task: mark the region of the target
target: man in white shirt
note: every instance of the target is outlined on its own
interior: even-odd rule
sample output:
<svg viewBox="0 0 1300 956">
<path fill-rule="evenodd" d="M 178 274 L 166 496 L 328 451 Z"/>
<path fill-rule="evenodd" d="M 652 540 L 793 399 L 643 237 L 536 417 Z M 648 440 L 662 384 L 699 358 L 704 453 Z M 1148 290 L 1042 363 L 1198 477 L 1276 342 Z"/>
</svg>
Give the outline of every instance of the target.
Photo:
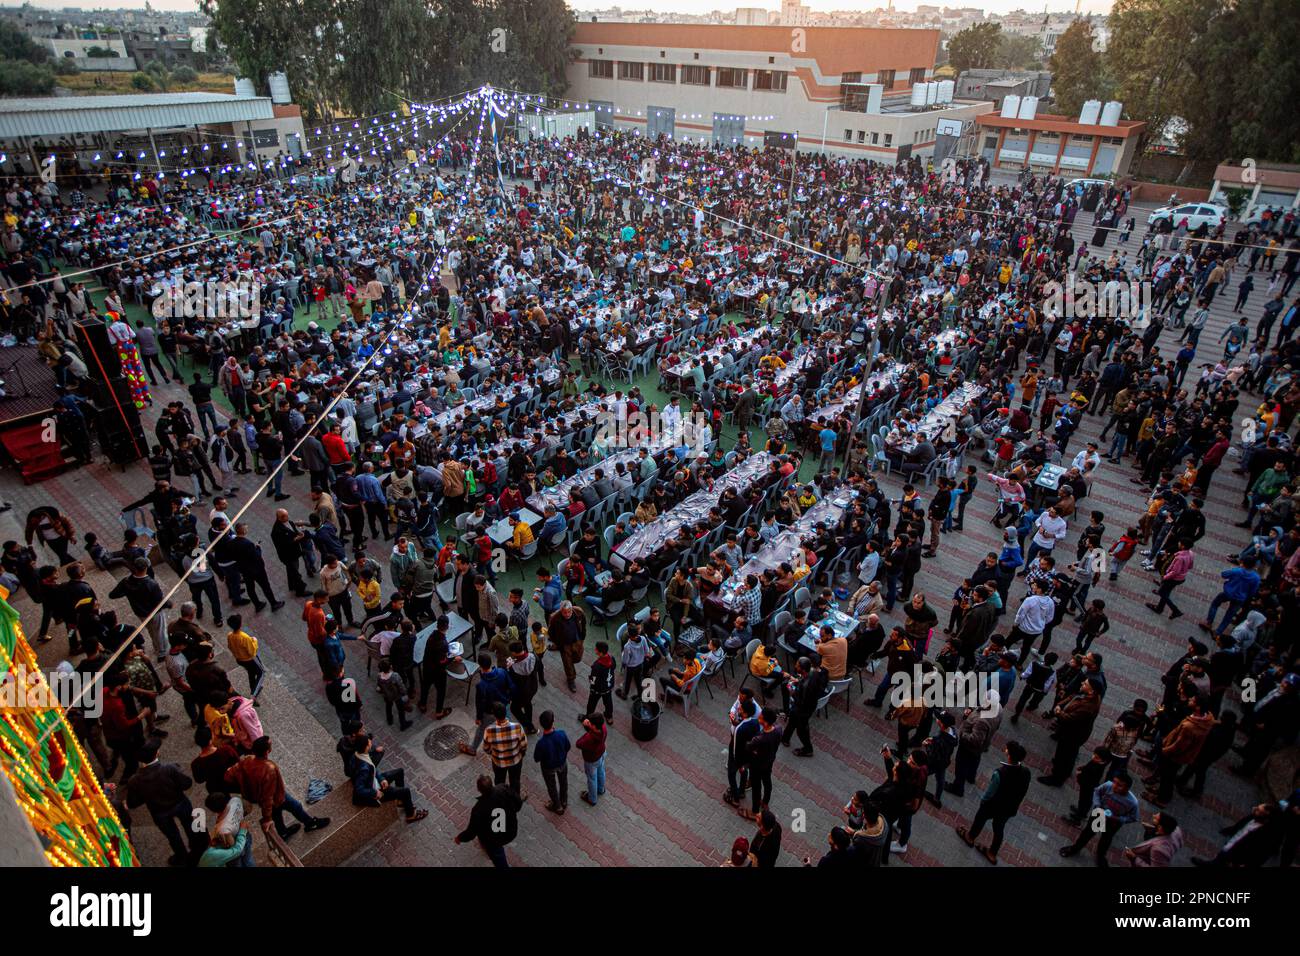
<svg viewBox="0 0 1300 956">
<path fill-rule="evenodd" d="M 1032 565 L 1039 554 L 1051 553 L 1057 543 L 1066 536 L 1067 522 L 1058 515 L 1053 506 L 1040 515 L 1034 524 L 1034 534 L 1025 557 L 1025 570 L 1018 575 L 1023 578 Z"/>
<path fill-rule="evenodd" d="M 1029 594 L 1022 602 L 1016 614 L 1014 625 L 1008 635 L 1006 646 L 1011 649 L 1017 640 L 1022 641 L 1016 666 L 1022 666 L 1030 653 L 1034 640 L 1042 635 L 1055 615 L 1056 605 L 1053 599 L 1044 593 L 1043 583 L 1035 580 L 1031 585 Z M 1038 653 L 1045 653 L 1045 646 L 1039 648 Z"/>
<path fill-rule="evenodd" d="M 1099 465 L 1100 459 L 1098 451 L 1098 443 L 1089 441 L 1085 448 L 1076 454 L 1071 465 L 1078 470 L 1080 474 L 1086 474 L 1089 468 L 1095 469 Z"/>
</svg>

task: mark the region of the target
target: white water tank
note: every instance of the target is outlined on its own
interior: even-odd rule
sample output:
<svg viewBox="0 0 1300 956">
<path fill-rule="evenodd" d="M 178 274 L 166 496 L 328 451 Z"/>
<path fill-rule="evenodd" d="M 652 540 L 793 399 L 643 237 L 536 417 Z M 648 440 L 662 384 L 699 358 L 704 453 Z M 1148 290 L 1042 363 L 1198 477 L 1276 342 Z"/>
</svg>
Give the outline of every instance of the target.
<svg viewBox="0 0 1300 956">
<path fill-rule="evenodd" d="M 913 84 L 911 90 L 910 105 L 913 107 L 922 107 L 926 105 L 926 84 Z"/>
<path fill-rule="evenodd" d="M 235 96 L 250 97 L 256 96 L 256 87 L 252 79 L 241 77 L 235 78 Z"/>
<path fill-rule="evenodd" d="M 1115 101 L 1108 101 L 1104 106 L 1101 112 L 1099 125 L 1111 127 L 1118 126 L 1122 115 L 1122 103 Z"/>
<path fill-rule="evenodd" d="M 955 83 L 951 80 L 943 80 L 938 82 L 938 103 L 952 103 L 955 91 Z"/>
<path fill-rule="evenodd" d="M 881 106 L 883 91 L 883 85 L 879 84 L 871 84 L 867 86 L 867 99 L 865 111 L 867 114 L 878 115 L 881 113 Z"/>
<path fill-rule="evenodd" d="M 1019 96 L 1012 94 L 1008 94 L 1003 100 L 1000 115 L 1003 118 L 1017 118 L 1021 100 Z"/>
<path fill-rule="evenodd" d="M 292 102 L 287 76 L 284 72 L 276 72 L 268 74 L 268 81 L 272 103 L 277 104 L 288 104 Z"/>
<path fill-rule="evenodd" d="M 926 105 L 933 105 L 937 103 L 938 89 L 938 82 L 925 82 L 926 98 Z"/>
<path fill-rule="evenodd" d="M 1017 115 L 1018 119 L 1031 120 L 1035 119 L 1038 102 L 1038 97 L 1034 96 L 1025 96 L 1021 101 Z"/>
<path fill-rule="evenodd" d="M 1095 99 L 1086 101 L 1082 106 L 1079 119 L 1080 125 L 1097 125 L 1099 118 L 1102 105 L 1100 101 Z"/>
</svg>

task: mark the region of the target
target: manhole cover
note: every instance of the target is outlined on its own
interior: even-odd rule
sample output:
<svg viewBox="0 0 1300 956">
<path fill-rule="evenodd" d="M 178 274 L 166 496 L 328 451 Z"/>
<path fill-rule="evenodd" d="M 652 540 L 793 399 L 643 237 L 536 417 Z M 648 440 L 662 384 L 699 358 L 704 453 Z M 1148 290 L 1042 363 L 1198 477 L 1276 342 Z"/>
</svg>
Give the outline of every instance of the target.
<svg viewBox="0 0 1300 956">
<path fill-rule="evenodd" d="M 429 757 L 437 761 L 444 761 L 452 759 L 460 754 L 460 745 L 468 743 L 469 735 L 463 728 L 456 726 L 444 726 L 431 731 L 426 737 L 424 743 L 424 750 Z"/>
</svg>

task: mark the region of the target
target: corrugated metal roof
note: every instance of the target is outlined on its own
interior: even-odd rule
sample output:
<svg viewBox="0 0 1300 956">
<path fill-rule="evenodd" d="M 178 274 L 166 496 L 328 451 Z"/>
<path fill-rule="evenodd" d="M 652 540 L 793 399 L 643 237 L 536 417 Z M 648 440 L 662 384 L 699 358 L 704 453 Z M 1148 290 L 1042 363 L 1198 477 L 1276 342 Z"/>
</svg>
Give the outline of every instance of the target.
<svg viewBox="0 0 1300 956">
<path fill-rule="evenodd" d="M 0 140 L 24 136 L 43 137 L 152 128 L 160 128 L 273 119 L 272 100 L 268 97 L 241 97 L 228 94 L 185 92 L 186 93 L 0 99 Z"/>
</svg>

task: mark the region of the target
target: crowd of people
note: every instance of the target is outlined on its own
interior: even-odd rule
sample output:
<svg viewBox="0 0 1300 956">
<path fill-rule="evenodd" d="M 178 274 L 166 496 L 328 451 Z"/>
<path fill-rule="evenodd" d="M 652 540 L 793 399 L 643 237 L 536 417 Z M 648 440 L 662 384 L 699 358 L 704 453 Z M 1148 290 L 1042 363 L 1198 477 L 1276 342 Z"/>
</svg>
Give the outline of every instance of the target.
<svg viewBox="0 0 1300 956">
<path fill-rule="evenodd" d="M 757 829 L 731 847 L 730 866 L 769 866 L 781 859 L 782 807 L 772 770 L 782 755 L 817 756 L 813 716 L 870 675 L 866 723 L 886 727 L 881 784 L 852 793 L 817 865 L 879 865 L 909 852 L 914 817 L 976 788 L 980 799 L 956 835 L 995 864 L 1008 827 L 1035 786 L 1078 788 L 1063 856 L 1092 853 L 1137 867 L 1186 862 L 1178 813 L 1225 766 L 1249 778 L 1297 734 L 1300 552 L 1292 426 L 1300 406 L 1294 286 L 1300 255 L 1294 234 L 1157 227 L 1129 246 L 1134 221 L 1125 189 L 1082 191 L 1051 175 L 1000 181 L 982 161 L 874 163 L 775 150 L 718 149 L 603 130 L 564 141 L 501 142 L 500 178 L 464 128 L 418 155 L 416 171 L 382 163 L 323 197 L 306 176 L 250 183 L 161 182 L 137 201 L 63 200 L 13 183 L 6 194 L 4 331 L 38 341 L 60 381 L 59 430 L 87 461 L 97 420 L 70 322 L 102 317 L 135 369 L 150 429 L 150 490 L 123 506 L 122 547 L 102 527 L 78 540 L 66 507 L 38 507 L 2 555 L 7 580 L 42 607 L 38 641 L 66 639 L 66 666 L 104 678 L 104 713 L 72 712 L 75 726 L 128 811 L 146 805 L 180 866 L 252 863 L 251 813 L 280 838 L 328 825 L 286 790 L 257 710 L 270 617 L 299 612 L 338 731 L 343 770 L 357 807 L 396 802 L 408 823 L 422 821 L 405 768 L 385 768 L 365 702 L 382 703 L 390 735 L 448 720 L 458 708 L 448 680 L 471 683 L 464 755 L 489 762 L 458 843 L 476 841 L 497 866 L 518 830 L 530 748 L 553 815 L 567 812 L 570 750 L 581 756 L 588 809 L 605 797 L 611 727 L 650 724 L 730 667 L 746 677 L 717 732 L 728 748 L 724 802 Z M 1152 612 L 1182 616 L 1174 595 L 1205 564 L 1206 500 L 1230 497 L 1217 469 L 1234 461 L 1245 482 L 1241 538 L 1195 636 L 1160 641 L 1165 674 L 1137 696 L 1109 684 L 1104 661 L 1123 627 L 1108 616 L 1106 594 L 1124 576 L 1153 591 Z M 126 304 L 152 307 L 174 283 L 245 278 L 260 285 L 260 318 L 244 325 L 202 315 L 129 321 Z M 1233 822 L 1208 866 L 1293 862 L 1300 808 L 1290 795 Z M 1120 314 L 1072 315 L 1052 307 L 1054 282 L 1105 288 L 1148 282 L 1152 299 Z M 980 485 L 997 496 L 986 516 L 1001 544 L 969 570 L 952 557 Z M 975 679 L 988 690 L 974 706 L 933 706 L 898 690 L 920 673 Z M 178 704 L 195 728 L 190 773 L 158 758 L 166 719 Z M 1142 504 L 1124 515 L 1088 502 L 1100 473 L 1131 480 Z M 549 674 L 582 703 L 572 746 L 553 705 L 533 715 Z M 1200 341 L 1213 302 L 1236 284 L 1239 319 L 1214 344 Z M 243 238 L 211 236 L 199 214 L 214 208 L 254 227 Z M 197 835 L 187 827 L 196 783 L 221 824 Z M 1050 724 L 1051 748 L 1033 753 L 1021 719 Z M 1100 226 L 1088 244 L 1075 243 L 1071 225 L 1089 213 Z M 93 273 L 100 303 L 57 270 Z M 89 568 L 126 571 L 112 589 L 93 586 Z M 143 632 L 117 617 L 114 599 L 124 597 Z M 1075 435 L 1087 418 L 1104 425 L 1097 441 Z M 189 600 L 163 600 L 176 573 Z"/>
</svg>

